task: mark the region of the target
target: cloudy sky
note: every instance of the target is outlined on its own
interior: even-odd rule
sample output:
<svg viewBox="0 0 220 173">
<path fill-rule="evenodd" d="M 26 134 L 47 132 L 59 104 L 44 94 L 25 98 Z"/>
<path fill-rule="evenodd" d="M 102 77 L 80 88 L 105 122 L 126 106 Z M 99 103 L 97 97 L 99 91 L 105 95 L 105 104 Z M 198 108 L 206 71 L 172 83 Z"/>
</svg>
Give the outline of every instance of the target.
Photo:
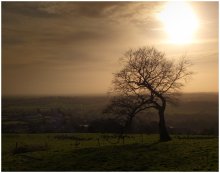
<svg viewBox="0 0 220 173">
<path fill-rule="evenodd" d="M 167 56 L 174 59 L 186 54 L 194 64 L 193 69 L 195 73 L 192 79 L 183 90 L 185 92 L 218 92 L 218 2 L 192 2 L 189 4 L 198 19 L 199 25 L 197 30 L 193 36 L 193 41 L 182 44 L 175 44 L 169 41 L 169 37 L 164 28 L 163 22 L 158 19 L 158 15 L 166 8 L 167 2 L 2 2 L 2 91 L 3 95 L 66 95 L 105 94 L 111 85 L 112 73 L 116 72 L 120 67 L 117 60 L 122 56 L 124 52 L 131 48 L 136 48 L 144 46 L 154 46 L 158 49 L 166 53 Z"/>
</svg>

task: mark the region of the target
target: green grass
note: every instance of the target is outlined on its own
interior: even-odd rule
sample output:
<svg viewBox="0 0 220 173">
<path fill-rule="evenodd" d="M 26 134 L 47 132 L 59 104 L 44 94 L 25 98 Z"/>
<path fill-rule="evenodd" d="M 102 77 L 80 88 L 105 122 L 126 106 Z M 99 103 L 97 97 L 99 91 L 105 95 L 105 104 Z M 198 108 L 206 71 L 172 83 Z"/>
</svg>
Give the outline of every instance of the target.
<svg viewBox="0 0 220 173">
<path fill-rule="evenodd" d="M 116 145 L 117 139 L 111 138 L 108 143 L 102 134 L 2 134 L 2 171 L 218 171 L 218 138 L 207 136 L 174 136 L 172 141 L 160 143 L 158 141 L 158 135 L 144 135 L 143 139 L 141 134 L 125 136 L 124 145 L 122 139 Z M 28 148 L 27 152 L 12 154 L 16 147 L 17 142 L 17 148 L 22 147 L 26 147 Z M 43 150 L 39 150 L 43 146 L 48 146 Z"/>
</svg>

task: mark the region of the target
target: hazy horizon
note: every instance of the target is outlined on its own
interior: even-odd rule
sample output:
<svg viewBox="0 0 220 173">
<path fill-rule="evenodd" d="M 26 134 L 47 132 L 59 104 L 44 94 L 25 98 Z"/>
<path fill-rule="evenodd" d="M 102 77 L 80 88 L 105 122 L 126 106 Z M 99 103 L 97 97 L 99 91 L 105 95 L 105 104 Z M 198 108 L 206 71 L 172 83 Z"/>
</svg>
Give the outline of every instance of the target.
<svg viewBox="0 0 220 173">
<path fill-rule="evenodd" d="M 75 94 L 65 94 L 49 95 L 42 95 L 38 94 L 37 96 L 37 94 L 33 95 L 34 94 L 30 95 L 25 95 L 21 94 L 13 95 L 2 95 L 2 97 L 107 97 L 108 95 L 108 93 L 104 94 L 105 93 L 99 93 L 101 94 L 96 93 L 98 94 L 77 94 L 79 95 Z M 188 95 L 192 94 L 190 95 L 196 94 L 200 94 L 202 95 L 205 94 L 203 95 L 208 94 L 214 94 L 218 95 L 220 93 L 218 92 L 181 92 L 180 95 L 186 95 L 190 94 Z"/>
<path fill-rule="evenodd" d="M 112 74 L 118 71 L 120 67 L 118 60 L 128 49 L 146 46 L 154 46 L 159 50 L 166 53 L 167 57 L 174 59 L 174 60 L 183 55 L 187 55 L 194 65 L 192 69 L 195 73 L 192 78 L 183 88 L 182 92 L 218 92 L 218 59 L 219 55 L 218 50 L 218 2 L 187 2 L 191 8 L 197 19 L 198 26 L 188 42 L 181 37 L 189 26 L 181 28 L 177 27 L 176 35 L 172 35 L 172 39 L 166 30 L 163 22 L 158 19 L 158 15 L 167 7 L 168 2 L 159 2 L 148 1 L 144 2 L 2 2 L 2 96 L 22 95 L 29 96 L 34 95 L 38 96 L 43 95 L 53 96 L 62 95 L 105 95 L 109 90 L 113 76 Z M 189 15 L 181 24 L 192 18 Z M 170 41 L 176 41 L 174 44 Z"/>
</svg>

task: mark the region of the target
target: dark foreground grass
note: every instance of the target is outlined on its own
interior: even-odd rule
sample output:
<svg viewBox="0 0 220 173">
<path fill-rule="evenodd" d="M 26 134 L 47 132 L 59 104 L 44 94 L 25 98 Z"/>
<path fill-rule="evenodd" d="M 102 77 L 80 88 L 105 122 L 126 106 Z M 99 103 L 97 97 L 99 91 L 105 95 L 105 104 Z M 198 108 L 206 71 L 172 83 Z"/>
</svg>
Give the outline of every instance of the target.
<svg viewBox="0 0 220 173">
<path fill-rule="evenodd" d="M 25 141 L 27 145 L 28 141 L 25 135 L 16 138 L 16 135 L 12 136 L 3 135 L 2 156 L 2 170 L 5 171 L 218 171 L 218 138 L 196 136 L 190 137 L 181 137 L 175 138 L 171 141 L 161 143 L 157 142 L 157 135 L 145 135 L 143 143 L 136 141 L 132 138 L 127 139 L 127 143 L 123 144 L 111 145 L 105 144 L 100 140 L 101 145 L 95 146 L 91 139 L 84 147 L 77 146 L 68 145 L 73 142 L 69 139 L 65 141 L 54 138 L 54 135 L 49 135 L 50 137 L 47 143 L 49 147 L 48 150 L 37 151 L 15 154 L 11 153 L 12 145 L 5 146 L 15 139 L 18 141 Z M 40 139 L 37 141 L 45 142 L 43 140 L 46 135 L 29 135 L 29 137 L 33 136 L 33 140 Z M 84 137 L 96 139 L 99 134 L 85 135 L 84 133 Z M 133 136 L 137 139 L 137 134 Z M 83 138 L 83 133 L 80 137 Z"/>
</svg>

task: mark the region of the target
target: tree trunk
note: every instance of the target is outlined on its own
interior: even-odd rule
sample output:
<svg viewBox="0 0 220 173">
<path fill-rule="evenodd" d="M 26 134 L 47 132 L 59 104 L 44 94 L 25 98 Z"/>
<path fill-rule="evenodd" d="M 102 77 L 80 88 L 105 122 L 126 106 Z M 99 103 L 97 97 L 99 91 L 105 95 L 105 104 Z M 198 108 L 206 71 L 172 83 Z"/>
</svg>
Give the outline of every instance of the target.
<svg viewBox="0 0 220 173">
<path fill-rule="evenodd" d="M 132 130 L 132 121 L 133 117 L 129 117 L 127 121 L 126 122 L 124 129 L 124 133 L 130 133 Z"/>
<path fill-rule="evenodd" d="M 171 138 L 168 133 L 165 122 L 164 115 L 164 111 L 166 110 L 162 109 L 159 109 L 159 126 L 160 140 L 161 142 L 170 141 L 171 139 Z"/>
</svg>

